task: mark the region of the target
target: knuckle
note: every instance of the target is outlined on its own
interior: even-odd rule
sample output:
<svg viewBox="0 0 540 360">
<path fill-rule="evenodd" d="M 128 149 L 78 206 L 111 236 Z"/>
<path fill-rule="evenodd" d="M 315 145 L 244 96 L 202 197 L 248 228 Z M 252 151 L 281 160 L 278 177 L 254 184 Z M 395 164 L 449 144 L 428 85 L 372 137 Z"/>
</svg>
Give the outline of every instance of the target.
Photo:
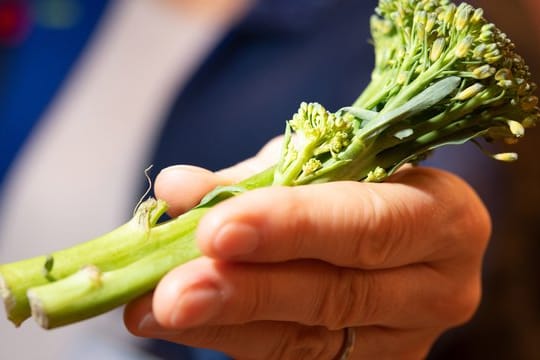
<svg viewBox="0 0 540 360">
<path fill-rule="evenodd" d="M 401 208 L 397 206 L 391 208 L 387 206 L 387 201 L 380 196 L 382 195 L 368 189 L 370 195 L 365 197 L 363 202 L 361 218 L 363 219 L 361 227 L 356 232 L 356 239 L 352 243 L 352 255 L 356 260 L 358 264 L 365 268 L 369 269 L 381 267 L 391 259 L 396 252 L 399 242 L 395 239 L 405 239 L 406 228 L 404 223 L 398 219 L 403 216 Z"/>
<path fill-rule="evenodd" d="M 331 347 L 327 346 L 329 339 L 329 331 L 323 327 L 319 327 L 304 327 L 298 330 L 294 331 L 288 336 L 283 336 L 278 344 L 273 348 L 271 353 L 266 357 L 270 360 L 274 359 L 279 360 L 316 359 L 331 359 L 335 354 L 331 353 Z"/>
<path fill-rule="evenodd" d="M 215 265 L 218 269 L 220 279 L 219 283 L 222 290 L 223 308 L 228 310 L 221 313 L 216 320 L 236 323 L 246 323 L 258 320 L 273 306 L 272 301 L 275 301 L 275 289 L 278 284 L 277 279 L 272 272 L 247 264 L 222 262 Z"/>
<path fill-rule="evenodd" d="M 333 275 L 322 281 L 322 291 L 319 291 L 320 297 L 311 315 L 310 324 L 322 325 L 331 330 L 336 330 L 366 322 L 376 318 L 378 310 L 377 301 L 373 300 L 378 298 L 378 293 L 375 279 L 367 272 L 360 272 L 356 270 L 348 269 L 339 269 Z"/>
<path fill-rule="evenodd" d="M 259 318 L 263 312 L 271 306 L 269 303 L 273 298 L 272 293 L 272 286 L 264 286 L 272 283 L 272 280 L 269 275 L 262 274 L 261 273 L 257 279 L 251 279 L 247 278 L 243 280 L 247 282 L 242 287 L 242 291 L 249 291 L 246 296 L 244 293 L 243 296 L 230 296 L 235 298 L 239 302 L 238 307 L 239 312 L 245 321 L 251 321 Z"/>
<path fill-rule="evenodd" d="M 306 250 L 310 248 L 311 239 L 316 225 L 314 218 L 309 216 L 305 210 L 309 206 L 306 206 L 306 194 L 293 188 L 287 187 L 276 187 L 273 191 L 271 200 L 273 204 L 280 203 L 280 213 L 275 215 L 274 221 L 280 222 L 277 226 L 274 222 L 268 223 L 263 232 L 267 238 L 265 242 L 272 243 L 271 239 L 278 239 L 286 237 L 287 241 L 285 246 L 272 248 L 271 251 L 275 253 L 280 253 L 283 258 L 301 258 L 305 255 Z M 266 217 L 268 213 L 261 213 L 261 216 Z"/>
<path fill-rule="evenodd" d="M 190 339 L 192 343 L 200 344 L 203 346 L 212 346 L 216 344 L 222 344 L 232 340 L 231 336 L 231 332 L 228 332 L 224 327 L 220 326 L 213 327 L 206 327 L 203 331 L 197 332 L 190 334 Z M 181 335 L 183 331 L 177 331 L 175 335 L 177 337 Z"/>
</svg>

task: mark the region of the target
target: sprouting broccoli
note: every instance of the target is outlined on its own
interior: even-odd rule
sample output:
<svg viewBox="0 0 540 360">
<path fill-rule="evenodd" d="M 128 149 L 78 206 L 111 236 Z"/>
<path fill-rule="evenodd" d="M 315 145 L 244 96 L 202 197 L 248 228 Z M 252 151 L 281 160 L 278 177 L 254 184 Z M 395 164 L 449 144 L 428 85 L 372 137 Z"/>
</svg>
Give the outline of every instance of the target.
<svg viewBox="0 0 540 360">
<path fill-rule="evenodd" d="M 446 144 L 457 144 L 480 137 L 490 141 L 502 139 L 511 144 L 524 135 L 524 129 L 533 126 L 538 118 L 538 98 L 533 94 L 537 86 L 530 81 L 530 73 L 522 58 L 515 51 L 515 47 L 508 37 L 484 18 L 482 10 L 465 3 L 456 6 L 449 1 L 439 0 L 408 1 L 382 0 L 370 22 L 376 58 L 371 82 L 352 106 L 331 114 L 318 104 L 303 104 L 288 125 L 288 133 L 293 129 L 299 139 L 295 142 L 287 135 L 284 154 L 276 170 L 275 183 L 289 185 L 345 179 L 352 180 L 382 180 L 404 163 L 420 160 L 432 150 Z M 493 155 L 498 160 L 516 160 L 516 155 L 511 153 Z"/>
<path fill-rule="evenodd" d="M 353 104 L 332 113 L 317 103 L 302 103 L 297 113 L 287 122 L 281 157 L 276 165 L 234 186 L 219 187 L 209 193 L 197 207 L 174 219 L 156 223 L 167 207 L 161 200 L 149 199 L 140 205 L 131 221 L 108 234 L 86 243 L 48 255 L 0 266 L 0 289 L 9 319 L 17 326 L 32 314 L 41 327 L 51 328 L 75 322 L 100 314 L 125 303 L 151 290 L 171 268 L 201 255 L 194 241 L 194 233 L 200 218 L 216 203 L 234 195 L 257 188 L 274 185 L 290 186 L 340 180 L 382 181 L 405 163 L 422 161 L 432 150 L 444 145 L 465 143 L 470 140 L 480 145 L 479 139 L 514 143 L 524 135 L 525 129 L 535 125 L 539 117 L 538 101 L 528 68 L 507 36 L 484 18 L 482 10 L 462 2 L 458 7 L 448 0 L 381 0 L 370 22 L 375 53 L 375 65 L 370 83 Z M 511 152 L 492 155 L 496 160 L 513 161 L 518 156 Z"/>
</svg>

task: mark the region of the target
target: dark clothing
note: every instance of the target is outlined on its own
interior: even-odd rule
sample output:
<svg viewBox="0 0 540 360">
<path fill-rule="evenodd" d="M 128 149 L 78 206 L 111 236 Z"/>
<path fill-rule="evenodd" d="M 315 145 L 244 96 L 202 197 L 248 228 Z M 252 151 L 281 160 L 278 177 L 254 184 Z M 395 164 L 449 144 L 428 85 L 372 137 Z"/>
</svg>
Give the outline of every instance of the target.
<svg viewBox="0 0 540 360">
<path fill-rule="evenodd" d="M 289 1 L 262 2 L 241 22 L 229 32 L 179 95 L 170 112 L 152 162 L 157 170 L 172 164 L 187 163 L 208 167 L 213 170 L 223 168 L 252 155 L 273 136 L 283 133 L 285 122 L 296 110 L 301 101 L 317 101 L 334 110 L 353 102 L 369 80 L 373 61 L 372 47 L 369 43 L 369 19 L 376 1 L 337 0 L 321 1 L 300 1 L 307 10 L 288 5 Z"/>
</svg>

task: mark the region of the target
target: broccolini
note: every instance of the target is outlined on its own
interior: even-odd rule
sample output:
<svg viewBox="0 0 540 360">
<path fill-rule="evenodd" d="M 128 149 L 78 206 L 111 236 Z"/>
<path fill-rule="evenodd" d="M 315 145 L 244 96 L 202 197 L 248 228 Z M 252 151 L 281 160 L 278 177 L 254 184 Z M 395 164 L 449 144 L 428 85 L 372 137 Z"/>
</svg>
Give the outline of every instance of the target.
<svg viewBox="0 0 540 360">
<path fill-rule="evenodd" d="M 17 326 L 31 315 L 44 328 L 53 328 L 89 318 L 117 307 L 151 290 L 171 268 L 201 255 L 194 241 L 194 232 L 201 217 L 216 203 L 237 194 L 257 188 L 275 185 L 292 186 L 341 180 L 382 181 L 405 163 L 421 161 L 433 150 L 441 146 L 485 139 L 489 142 L 499 140 L 512 144 L 523 136 L 526 128 L 534 127 L 539 117 L 538 99 L 534 94 L 536 86 L 523 59 L 516 53 L 514 45 L 503 32 L 484 18 L 482 10 L 462 2 L 458 7 L 448 0 L 380 0 L 370 23 L 375 54 L 375 65 L 370 83 L 352 105 L 330 112 L 318 103 L 302 103 L 295 115 L 287 122 L 281 157 L 275 166 L 233 186 L 219 187 L 209 193 L 197 207 L 176 218 L 160 223 L 158 219 L 166 209 L 166 203 L 150 198 L 139 206 L 132 220 L 108 234 L 80 245 L 44 256 L 0 266 L 0 289 L 8 317 Z M 518 157 L 513 152 L 492 155 L 496 160 L 513 161 Z"/>
</svg>

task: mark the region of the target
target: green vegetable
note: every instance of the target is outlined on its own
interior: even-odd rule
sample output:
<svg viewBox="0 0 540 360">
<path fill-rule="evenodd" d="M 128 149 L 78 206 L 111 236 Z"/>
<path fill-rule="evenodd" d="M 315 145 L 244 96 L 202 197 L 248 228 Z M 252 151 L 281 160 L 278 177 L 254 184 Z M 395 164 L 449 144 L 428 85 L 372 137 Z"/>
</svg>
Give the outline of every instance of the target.
<svg viewBox="0 0 540 360">
<path fill-rule="evenodd" d="M 177 218 L 158 224 L 158 220 L 167 207 L 161 200 L 149 199 L 139 206 L 132 220 L 108 234 L 84 244 L 44 256 L 0 266 L 0 288 L 9 319 L 17 326 L 32 314 L 37 322 L 45 328 L 52 328 L 82 320 L 110 310 L 151 290 L 163 275 L 176 266 L 200 255 L 194 240 L 194 233 L 200 218 L 215 204 L 229 197 L 257 188 L 274 185 L 291 186 L 341 180 L 382 181 L 405 163 L 421 161 L 433 150 L 441 146 L 485 139 L 489 142 L 497 140 L 513 143 L 523 136 L 526 128 L 534 126 L 539 117 L 538 98 L 533 94 L 537 86 L 531 82 L 528 68 L 505 34 L 484 19 L 482 11 L 464 3 L 457 6 L 446 0 L 381 0 L 371 21 L 371 27 L 376 60 L 371 82 L 352 105 L 331 113 L 318 103 L 301 104 L 297 113 L 287 122 L 281 158 L 275 166 L 234 186 L 218 187 L 207 195 L 196 208 Z M 513 161 L 518 157 L 513 152 L 492 155 L 496 160 Z"/>
</svg>

